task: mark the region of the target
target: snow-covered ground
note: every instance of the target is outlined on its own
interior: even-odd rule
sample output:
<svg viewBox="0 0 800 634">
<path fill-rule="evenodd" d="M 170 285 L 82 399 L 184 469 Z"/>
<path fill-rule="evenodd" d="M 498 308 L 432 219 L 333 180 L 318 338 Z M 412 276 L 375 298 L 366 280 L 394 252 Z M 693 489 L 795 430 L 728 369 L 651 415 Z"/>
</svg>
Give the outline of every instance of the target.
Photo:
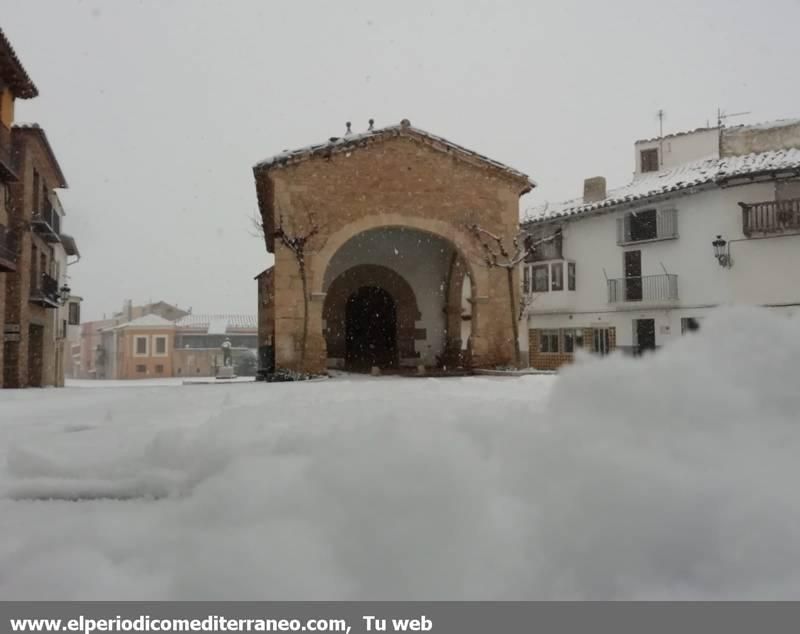
<svg viewBox="0 0 800 634">
<path fill-rule="evenodd" d="M 800 593 L 800 323 L 756 310 L 740 309 L 705 320 L 704 329 L 644 359 L 587 360 L 555 377 L 434 379 L 338 378 L 310 384 L 147 385 L 0 392 L 0 599 L 303 599 L 796 598 Z"/>
</svg>

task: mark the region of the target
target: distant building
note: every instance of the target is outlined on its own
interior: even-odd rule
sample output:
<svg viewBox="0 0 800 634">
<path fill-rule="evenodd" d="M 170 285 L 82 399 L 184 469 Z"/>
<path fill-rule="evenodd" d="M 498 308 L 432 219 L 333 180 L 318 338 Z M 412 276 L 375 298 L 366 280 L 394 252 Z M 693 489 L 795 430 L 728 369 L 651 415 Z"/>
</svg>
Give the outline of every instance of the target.
<svg viewBox="0 0 800 634">
<path fill-rule="evenodd" d="M 222 363 L 221 344 L 227 340 L 232 343 L 234 359 L 237 363 L 247 356 L 255 363 L 258 334 L 255 315 L 221 314 L 191 314 L 163 302 L 138 307 L 126 302 L 125 308 L 112 319 L 83 324 L 83 339 L 86 348 L 93 353 L 93 364 L 89 372 L 90 378 L 123 380 L 151 378 L 215 376 Z M 170 315 L 180 314 L 179 319 L 171 320 L 153 312 L 125 321 L 124 316 L 139 314 L 145 310 L 151 310 Z"/>
<path fill-rule="evenodd" d="M 67 267 L 76 262 L 79 255 L 75 240 L 63 232 L 65 214 L 55 190 L 68 187 L 65 178 L 44 130 L 36 124 L 14 123 L 15 100 L 37 97 L 38 92 L 6 37 L 0 29 L 0 332 L 3 340 L 0 349 L 0 387 L 14 388 L 63 385 L 67 357 L 73 353 L 67 346 L 68 327 L 79 322 L 80 298 L 71 294 L 67 281 Z"/>
<path fill-rule="evenodd" d="M 123 379 L 135 379 L 171 377 L 173 373 L 172 356 L 176 328 L 173 322 L 154 314 L 149 314 L 102 331 L 102 342 L 104 353 L 104 378 Z"/>
<path fill-rule="evenodd" d="M 134 305 L 132 300 L 125 300 L 121 310 L 112 314 L 111 318 L 86 322 L 80 324 L 79 341 L 77 348 L 77 359 L 74 364 L 72 376 L 77 378 L 102 379 L 115 378 L 117 365 L 107 346 L 112 345 L 114 340 L 107 334 L 102 334 L 117 326 L 150 315 L 156 315 L 168 321 L 173 321 L 189 314 L 189 311 L 163 301 Z M 73 342 L 73 354 L 75 355 L 75 346 Z"/>
<path fill-rule="evenodd" d="M 716 306 L 735 303 L 759 305 L 787 313 L 800 312 L 800 289 L 794 277 L 800 266 L 800 120 L 785 120 L 756 125 L 703 129 L 635 142 L 635 174 L 631 183 L 607 192 L 605 178 L 586 179 L 583 197 L 530 210 L 525 227 L 538 239 L 551 238 L 523 268 L 523 291 L 529 302 L 526 317 L 531 366 L 552 369 L 572 360 L 579 349 L 602 354 L 618 349 L 634 354 L 659 347 L 701 325 L 704 317 Z"/>
</svg>

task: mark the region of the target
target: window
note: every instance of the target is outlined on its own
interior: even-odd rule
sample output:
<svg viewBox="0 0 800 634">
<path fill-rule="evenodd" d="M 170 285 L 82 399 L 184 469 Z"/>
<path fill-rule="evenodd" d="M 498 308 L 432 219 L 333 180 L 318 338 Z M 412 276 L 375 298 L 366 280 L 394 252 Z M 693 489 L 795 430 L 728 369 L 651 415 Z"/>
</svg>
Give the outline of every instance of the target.
<svg viewBox="0 0 800 634">
<path fill-rule="evenodd" d="M 164 366 L 160 364 L 159 364 L 155 366 L 155 370 L 157 374 L 163 374 L 164 370 Z"/>
<path fill-rule="evenodd" d="M 626 233 L 627 240 L 633 242 L 658 239 L 657 213 L 655 209 L 651 209 L 631 213 L 626 216 L 626 221 L 628 225 Z"/>
<path fill-rule="evenodd" d="M 530 267 L 524 265 L 523 270 L 523 291 L 525 294 L 529 294 L 531 290 L 530 277 Z"/>
<path fill-rule="evenodd" d="M 551 264 L 551 290 L 555 291 L 559 291 L 563 290 L 563 262 L 559 262 Z"/>
<path fill-rule="evenodd" d="M 696 331 L 700 329 L 700 324 L 701 318 L 689 317 L 681 318 L 681 334 L 686 334 L 687 332 L 691 332 Z"/>
<path fill-rule="evenodd" d="M 154 336 L 154 349 L 155 347 L 154 356 L 166 356 L 167 352 L 167 336 Z"/>
<path fill-rule="evenodd" d="M 139 373 L 145 373 L 146 371 L 146 366 L 144 365 L 136 365 L 136 372 Z"/>
<path fill-rule="evenodd" d="M 592 349 L 596 354 L 605 355 L 609 354 L 612 350 L 611 341 L 611 336 L 612 328 L 599 328 L 593 329 L 593 333 Z"/>
<path fill-rule="evenodd" d="M 563 334 L 564 352 L 569 353 L 573 353 L 576 348 L 583 348 L 583 330 L 579 329 L 564 329 Z"/>
<path fill-rule="evenodd" d="M 33 172 L 33 210 L 34 214 L 38 214 L 40 211 L 40 177 L 38 171 L 34 169 Z"/>
<path fill-rule="evenodd" d="M 68 319 L 69 325 L 80 325 L 80 302 L 70 302 L 68 309 Z"/>
<path fill-rule="evenodd" d="M 538 265 L 532 267 L 533 288 L 533 292 L 546 292 L 549 290 L 548 281 L 548 265 Z"/>
<path fill-rule="evenodd" d="M 541 330 L 539 338 L 539 344 L 540 352 L 545 353 L 559 353 L 559 334 L 558 330 Z"/>
<path fill-rule="evenodd" d="M 560 228 L 549 234 L 541 232 L 528 236 L 526 241 L 532 248 L 533 252 L 528 261 L 535 262 L 558 259 L 562 259 L 563 234 Z"/>
<path fill-rule="evenodd" d="M 659 161 L 658 150 L 656 147 L 651 149 L 640 150 L 641 173 L 659 171 Z"/>
<path fill-rule="evenodd" d="M 568 286 L 568 290 L 572 291 L 576 290 L 576 263 L 572 262 L 568 262 L 567 264 Z"/>
<path fill-rule="evenodd" d="M 40 285 L 39 282 L 39 278 L 37 274 L 38 250 L 35 244 L 31 244 L 31 255 L 30 278 L 30 285 L 32 290 L 38 289 Z"/>
<path fill-rule="evenodd" d="M 134 356 L 148 356 L 148 336 L 136 336 L 134 339 Z"/>
</svg>

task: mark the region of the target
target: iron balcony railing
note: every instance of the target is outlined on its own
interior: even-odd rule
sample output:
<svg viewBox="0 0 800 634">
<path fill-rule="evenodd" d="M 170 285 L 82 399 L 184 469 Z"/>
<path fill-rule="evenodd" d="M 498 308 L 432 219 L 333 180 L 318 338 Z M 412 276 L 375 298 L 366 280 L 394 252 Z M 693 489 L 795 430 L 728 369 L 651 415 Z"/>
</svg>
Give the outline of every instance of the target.
<svg viewBox="0 0 800 634">
<path fill-rule="evenodd" d="M 608 289 L 609 303 L 638 302 L 644 301 L 669 302 L 678 300 L 678 279 L 676 274 L 663 274 L 657 275 L 608 279 Z"/>
<path fill-rule="evenodd" d="M 768 201 L 753 203 L 738 203 L 742 209 L 743 232 L 748 238 L 754 234 L 767 234 L 800 231 L 800 198 L 777 201 Z"/>
<path fill-rule="evenodd" d="M 31 301 L 47 308 L 57 308 L 59 305 L 59 292 L 58 281 L 48 274 L 44 273 L 40 276 L 38 286 L 31 288 Z"/>
<path fill-rule="evenodd" d="M 52 204 L 49 199 L 45 198 L 43 209 L 34 214 L 31 223 L 34 230 L 41 235 L 44 240 L 48 242 L 59 242 L 60 238 L 61 228 L 60 224 L 61 220 L 60 216 Z"/>
<path fill-rule="evenodd" d="M 0 225 L 0 272 L 13 272 L 17 270 L 17 258 L 15 245 L 12 235 L 4 225 Z"/>
<path fill-rule="evenodd" d="M 678 237 L 678 217 L 676 208 L 655 211 L 652 221 L 646 214 L 652 214 L 654 210 L 639 212 L 638 218 L 631 212 L 622 217 L 617 219 L 617 245 L 623 245 L 649 241 L 673 239 Z"/>
</svg>

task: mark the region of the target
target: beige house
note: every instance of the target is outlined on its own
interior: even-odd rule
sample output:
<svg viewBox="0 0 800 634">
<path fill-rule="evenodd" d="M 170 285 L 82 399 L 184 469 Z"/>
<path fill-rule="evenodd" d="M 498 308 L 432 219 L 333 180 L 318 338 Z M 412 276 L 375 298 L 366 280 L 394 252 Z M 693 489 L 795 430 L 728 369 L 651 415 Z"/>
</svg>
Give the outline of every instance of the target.
<svg viewBox="0 0 800 634">
<path fill-rule="evenodd" d="M 267 250 L 275 256 L 273 273 L 259 275 L 260 344 L 271 348 L 277 367 L 319 372 L 334 366 L 352 369 L 466 365 L 485 367 L 508 364 L 514 359 L 512 326 L 509 316 L 509 291 L 505 270 L 488 267 L 481 247 L 468 228 L 475 224 L 510 243 L 518 230 L 519 198 L 535 186 L 525 174 L 416 127 L 404 119 L 400 124 L 356 134 L 349 134 L 318 145 L 283 153 L 255 165 L 254 173 Z"/>
</svg>

